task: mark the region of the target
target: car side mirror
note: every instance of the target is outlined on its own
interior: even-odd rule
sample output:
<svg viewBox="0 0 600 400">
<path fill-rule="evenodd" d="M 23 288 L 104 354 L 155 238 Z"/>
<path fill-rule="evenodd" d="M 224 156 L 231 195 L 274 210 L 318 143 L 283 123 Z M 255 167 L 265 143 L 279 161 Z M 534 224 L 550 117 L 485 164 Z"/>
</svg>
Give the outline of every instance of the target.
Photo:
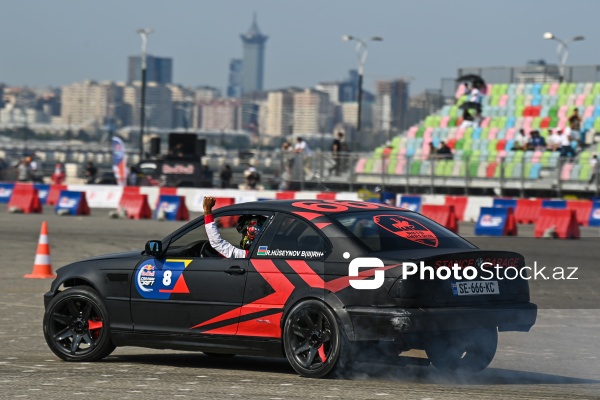
<svg viewBox="0 0 600 400">
<path fill-rule="evenodd" d="M 158 240 L 151 240 L 147 242 L 146 241 L 145 249 L 145 253 L 150 256 L 157 257 L 159 257 L 163 255 L 162 241 Z"/>
</svg>

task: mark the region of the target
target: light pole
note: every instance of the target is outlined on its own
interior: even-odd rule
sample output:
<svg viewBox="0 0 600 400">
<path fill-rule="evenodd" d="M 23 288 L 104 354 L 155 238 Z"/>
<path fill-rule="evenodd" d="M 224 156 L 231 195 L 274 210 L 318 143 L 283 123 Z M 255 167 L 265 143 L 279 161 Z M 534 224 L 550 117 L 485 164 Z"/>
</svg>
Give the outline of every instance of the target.
<svg viewBox="0 0 600 400">
<path fill-rule="evenodd" d="M 141 78 L 142 82 L 141 91 L 141 98 L 140 121 L 140 126 L 139 149 L 140 161 L 144 158 L 143 153 L 144 140 L 143 142 L 144 135 L 145 109 L 146 74 L 147 72 L 146 58 L 147 42 L 147 36 L 154 31 L 150 28 L 137 29 L 137 33 L 140 34 L 142 40 L 141 55 Z"/>
<path fill-rule="evenodd" d="M 362 89 L 364 68 L 364 64 L 366 61 L 368 53 L 367 42 L 370 41 L 382 41 L 383 37 L 376 36 L 372 37 L 367 40 L 364 40 L 360 38 L 349 35 L 344 35 L 341 40 L 348 41 L 356 40 L 356 48 L 355 48 L 358 59 L 358 85 L 357 102 L 358 110 L 356 132 L 354 140 L 354 152 L 358 151 L 359 137 L 361 128 L 362 98 Z"/>
<path fill-rule="evenodd" d="M 546 32 L 543 36 L 544 39 L 549 40 L 554 40 L 558 42 L 557 48 L 556 50 L 558 58 L 559 63 L 560 73 L 559 81 L 563 83 L 565 71 L 565 65 L 567 61 L 568 55 L 568 44 L 572 42 L 585 40 L 584 36 L 579 35 L 572 38 L 566 42 L 561 39 L 557 37 L 551 32 Z"/>
</svg>

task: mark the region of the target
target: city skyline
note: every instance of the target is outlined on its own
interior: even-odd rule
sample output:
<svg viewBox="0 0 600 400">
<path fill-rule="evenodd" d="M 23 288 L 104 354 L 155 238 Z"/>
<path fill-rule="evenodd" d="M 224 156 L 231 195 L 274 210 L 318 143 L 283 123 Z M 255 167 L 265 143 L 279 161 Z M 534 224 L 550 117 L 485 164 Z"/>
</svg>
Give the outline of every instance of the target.
<svg viewBox="0 0 600 400">
<path fill-rule="evenodd" d="M 239 33 L 244 32 L 256 11 L 262 31 L 269 34 L 268 56 L 265 61 L 265 90 L 292 86 L 313 87 L 320 82 L 340 79 L 357 64 L 353 45 L 340 41 L 343 33 L 364 37 L 380 34 L 385 41 L 371 44 L 365 71 L 365 88 L 372 91 L 376 80 L 391 80 L 404 77 L 411 80 L 411 93 L 415 94 L 429 88 L 439 88 L 441 77 L 455 77 L 457 68 L 472 66 L 524 65 L 529 60 L 545 59 L 549 63 L 556 63 L 556 42 L 542 39 L 543 32 L 550 31 L 565 39 L 578 35 L 586 36 L 585 41 L 571 44 L 569 64 L 597 64 L 595 49 L 594 13 L 599 7 L 596 2 L 586 0 L 572 2 L 578 13 L 576 26 L 564 22 L 564 2 L 546 1 L 543 8 L 536 3 L 511 1 L 496 3 L 461 0 L 450 2 L 429 2 L 379 1 L 372 4 L 359 1 L 300 2 L 289 0 L 285 4 L 263 1 L 231 1 L 220 3 L 181 1 L 171 8 L 159 1 L 105 2 L 101 5 L 71 1 L 56 3 L 36 2 L 32 12 L 32 5 L 14 1 L 5 2 L 4 9 L 10 15 L 0 28 L 0 33 L 9 40 L 2 44 L 3 59 L 0 65 L 0 81 L 9 85 L 34 87 L 61 86 L 89 79 L 99 81 L 125 81 L 126 75 L 123 59 L 140 53 L 140 41 L 134 30 L 141 27 L 152 27 L 156 32 L 149 37 L 148 53 L 160 57 L 168 57 L 174 59 L 173 82 L 189 86 L 211 85 L 226 91 L 229 61 L 241 53 Z"/>
</svg>

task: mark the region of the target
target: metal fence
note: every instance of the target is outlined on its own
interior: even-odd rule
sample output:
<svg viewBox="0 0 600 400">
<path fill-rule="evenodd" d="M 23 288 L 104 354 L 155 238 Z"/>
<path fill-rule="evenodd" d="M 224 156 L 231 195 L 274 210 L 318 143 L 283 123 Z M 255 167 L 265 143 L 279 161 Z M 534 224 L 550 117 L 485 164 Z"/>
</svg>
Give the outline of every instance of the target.
<svg viewBox="0 0 600 400">
<path fill-rule="evenodd" d="M 245 179 L 250 167 L 254 167 L 261 176 L 259 188 L 278 190 L 306 190 L 333 191 L 366 189 L 377 190 L 391 190 L 408 193 L 473 194 L 485 194 L 526 196 L 531 195 L 559 196 L 570 193 L 597 195 L 600 191 L 597 175 L 590 181 L 593 170 L 569 158 L 559 158 L 557 153 L 542 167 L 531 167 L 534 163 L 526 156 L 520 157 L 514 152 L 515 160 L 484 156 L 473 156 L 442 158 L 420 156 L 386 155 L 382 153 L 348 153 L 338 154 L 316 151 L 309 155 L 274 151 L 252 151 L 241 152 L 232 151 L 204 156 L 201 161 L 212 171 L 213 187 L 221 186 L 219 172 L 228 164 L 234 172 L 230 187 L 245 188 Z M 101 172 L 111 172 L 111 153 L 98 148 L 93 150 L 76 147 L 59 149 L 36 150 L 45 178 L 52 174 L 55 163 L 59 162 L 76 169 L 81 178 L 84 170 L 83 165 L 88 161 L 93 161 Z M 21 150 L 4 146 L 0 148 L 0 158 L 4 157 L 9 162 L 3 174 L 3 180 L 14 180 L 15 176 L 11 163 L 11 154 L 20 154 Z M 134 164 L 137 159 L 137 154 L 131 153 L 129 158 Z M 569 171 L 564 167 L 571 164 Z"/>
</svg>

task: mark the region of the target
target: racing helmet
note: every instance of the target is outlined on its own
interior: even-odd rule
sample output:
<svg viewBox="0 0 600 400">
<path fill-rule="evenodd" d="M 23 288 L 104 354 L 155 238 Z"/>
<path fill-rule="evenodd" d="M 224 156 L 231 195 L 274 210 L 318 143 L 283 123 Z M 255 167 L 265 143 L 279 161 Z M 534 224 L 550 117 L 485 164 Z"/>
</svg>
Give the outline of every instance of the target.
<svg viewBox="0 0 600 400">
<path fill-rule="evenodd" d="M 243 237 L 240 243 L 240 247 L 245 250 L 249 249 L 252 243 L 259 234 L 261 230 L 263 224 L 266 218 L 262 216 L 252 215 L 243 215 L 238 219 L 238 223 L 236 227 L 237 231 L 243 235 Z"/>
</svg>

